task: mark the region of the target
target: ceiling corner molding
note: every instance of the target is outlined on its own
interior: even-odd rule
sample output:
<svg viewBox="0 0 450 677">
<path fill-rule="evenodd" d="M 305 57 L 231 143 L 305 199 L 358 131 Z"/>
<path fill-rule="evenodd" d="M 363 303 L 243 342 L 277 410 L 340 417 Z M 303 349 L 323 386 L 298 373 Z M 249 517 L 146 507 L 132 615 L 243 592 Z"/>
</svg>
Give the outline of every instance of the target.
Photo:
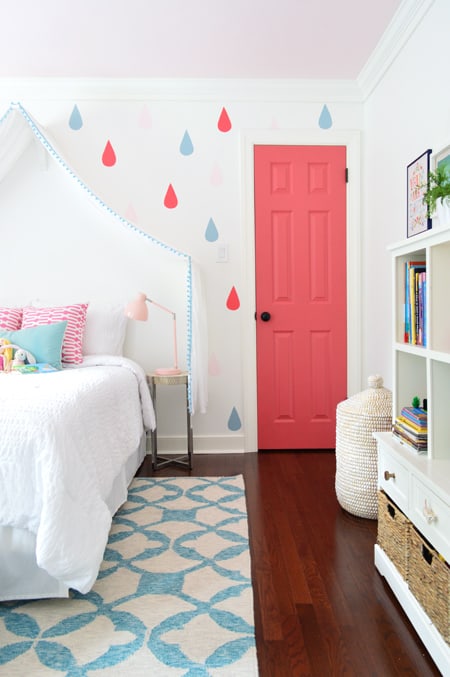
<svg viewBox="0 0 450 677">
<path fill-rule="evenodd" d="M 354 80 L 260 79 L 221 79 L 107 78 L 0 78 L 0 99 L 5 99 L 9 102 L 37 100 L 76 101 L 84 100 L 111 101 L 141 100 L 152 101 L 215 101 L 222 98 L 231 101 L 319 102 L 342 101 L 361 102 L 362 96 L 359 86 Z"/>
<path fill-rule="evenodd" d="M 370 57 L 358 76 L 357 81 L 363 96 L 363 100 L 367 99 L 377 86 L 397 56 L 401 51 L 434 2 L 434 0 L 403 0 L 397 11 Z"/>
</svg>

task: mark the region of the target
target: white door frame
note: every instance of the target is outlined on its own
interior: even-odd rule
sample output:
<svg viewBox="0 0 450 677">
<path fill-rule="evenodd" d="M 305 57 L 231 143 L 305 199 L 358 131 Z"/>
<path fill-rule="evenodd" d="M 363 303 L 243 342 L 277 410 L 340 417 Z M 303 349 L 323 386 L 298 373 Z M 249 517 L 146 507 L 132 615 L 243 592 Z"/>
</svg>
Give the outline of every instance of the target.
<svg viewBox="0 0 450 677">
<path fill-rule="evenodd" d="M 255 145 L 321 145 L 330 146 L 337 145 L 346 146 L 349 181 L 347 185 L 347 396 L 353 395 L 361 389 L 361 362 L 362 358 L 361 341 L 361 242 L 360 233 L 361 229 L 360 140 L 360 133 L 356 130 L 325 132 L 302 130 L 250 130 L 242 133 L 241 146 L 243 225 L 243 267 L 242 274 L 244 297 L 241 293 L 242 325 L 242 370 L 244 425 L 244 452 L 257 452 L 257 393 L 256 360 L 256 325 L 254 314 L 256 309 L 254 180 L 254 163 L 253 150 Z"/>
</svg>

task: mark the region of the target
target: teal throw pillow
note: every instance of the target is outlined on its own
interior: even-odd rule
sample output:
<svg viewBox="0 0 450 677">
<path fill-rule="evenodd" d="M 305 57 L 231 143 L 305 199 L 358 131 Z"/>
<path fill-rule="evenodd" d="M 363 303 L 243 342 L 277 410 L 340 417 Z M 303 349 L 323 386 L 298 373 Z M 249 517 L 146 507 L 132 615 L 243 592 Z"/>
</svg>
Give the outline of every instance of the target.
<svg viewBox="0 0 450 677">
<path fill-rule="evenodd" d="M 67 325 L 67 321 L 59 322 L 27 328 L 14 331 L 7 331 L 0 329 L 0 338 L 8 339 L 12 343 L 29 352 L 33 355 L 38 363 L 47 363 L 58 369 L 62 369 L 61 358 L 62 345 L 65 331 Z"/>
</svg>

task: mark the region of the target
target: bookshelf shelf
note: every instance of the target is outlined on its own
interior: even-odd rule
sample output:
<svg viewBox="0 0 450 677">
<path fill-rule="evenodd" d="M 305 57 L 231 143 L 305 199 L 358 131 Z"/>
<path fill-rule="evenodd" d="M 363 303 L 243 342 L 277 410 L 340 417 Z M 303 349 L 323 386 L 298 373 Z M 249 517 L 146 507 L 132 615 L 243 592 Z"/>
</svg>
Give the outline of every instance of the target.
<svg viewBox="0 0 450 677">
<path fill-rule="evenodd" d="M 389 432 L 375 434 L 378 447 L 378 486 L 398 507 L 410 523 L 430 544 L 431 552 L 450 563 L 450 285 L 450 227 L 433 229 L 391 246 L 393 281 L 393 424 L 397 422 L 396 428 L 397 438 Z M 450 645 L 433 624 L 429 615 L 433 610 L 423 608 L 384 550 L 378 544 L 375 548 L 375 565 L 388 582 L 428 650 L 443 674 L 450 675 Z M 421 262 L 426 271 L 425 296 L 422 301 L 425 305 L 425 317 L 422 329 L 425 333 L 424 345 L 417 345 L 412 341 L 404 324 L 410 319 L 405 308 L 408 293 L 406 278 L 410 262 Z M 416 395 L 420 401 L 427 400 L 427 451 L 419 454 L 404 439 L 403 432 L 406 412 L 401 409 L 411 406 Z M 409 570 L 407 580 L 420 577 L 420 570 Z M 413 435 L 414 444 L 418 449 L 417 436 Z M 411 441 L 411 424 L 407 429 Z M 425 432 L 415 423 L 421 435 Z"/>
<path fill-rule="evenodd" d="M 390 246 L 389 250 L 392 256 L 393 278 L 393 311 L 394 315 L 393 356 L 394 373 L 393 384 L 393 419 L 400 414 L 402 407 L 411 405 L 412 398 L 417 395 L 421 402 L 427 400 L 429 425 L 428 458 L 450 459 L 450 424 L 443 423 L 440 419 L 450 420 L 450 314 L 448 310 L 450 297 L 450 226 L 429 231 Z M 408 266 L 411 262 L 423 262 L 426 274 L 425 296 L 423 300 L 425 307 L 424 331 L 425 335 L 425 345 L 406 342 L 405 309 L 408 293 L 406 281 Z"/>
</svg>

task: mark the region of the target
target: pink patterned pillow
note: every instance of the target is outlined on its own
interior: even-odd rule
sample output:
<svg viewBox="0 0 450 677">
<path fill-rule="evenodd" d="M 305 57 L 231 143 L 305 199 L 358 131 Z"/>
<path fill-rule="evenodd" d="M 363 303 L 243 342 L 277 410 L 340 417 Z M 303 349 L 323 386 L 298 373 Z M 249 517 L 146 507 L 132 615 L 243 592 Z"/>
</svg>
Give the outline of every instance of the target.
<svg viewBox="0 0 450 677">
<path fill-rule="evenodd" d="M 22 317 L 22 308 L 18 308 L 0 307 L 0 327 L 7 330 L 11 331 L 15 331 L 21 329 Z"/>
<path fill-rule="evenodd" d="M 22 328 L 26 328 L 58 322 L 66 320 L 67 324 L 62 347 L 62 362 L 74 364 L 80 364 L 83 360 L 82 348 L 83 336 L 86 321 L 87 303 L 83 303 L 65 306 L 51 307 L 34 307 L 28 306 L 23 309 L 23 315 Z"/>
</svg>

